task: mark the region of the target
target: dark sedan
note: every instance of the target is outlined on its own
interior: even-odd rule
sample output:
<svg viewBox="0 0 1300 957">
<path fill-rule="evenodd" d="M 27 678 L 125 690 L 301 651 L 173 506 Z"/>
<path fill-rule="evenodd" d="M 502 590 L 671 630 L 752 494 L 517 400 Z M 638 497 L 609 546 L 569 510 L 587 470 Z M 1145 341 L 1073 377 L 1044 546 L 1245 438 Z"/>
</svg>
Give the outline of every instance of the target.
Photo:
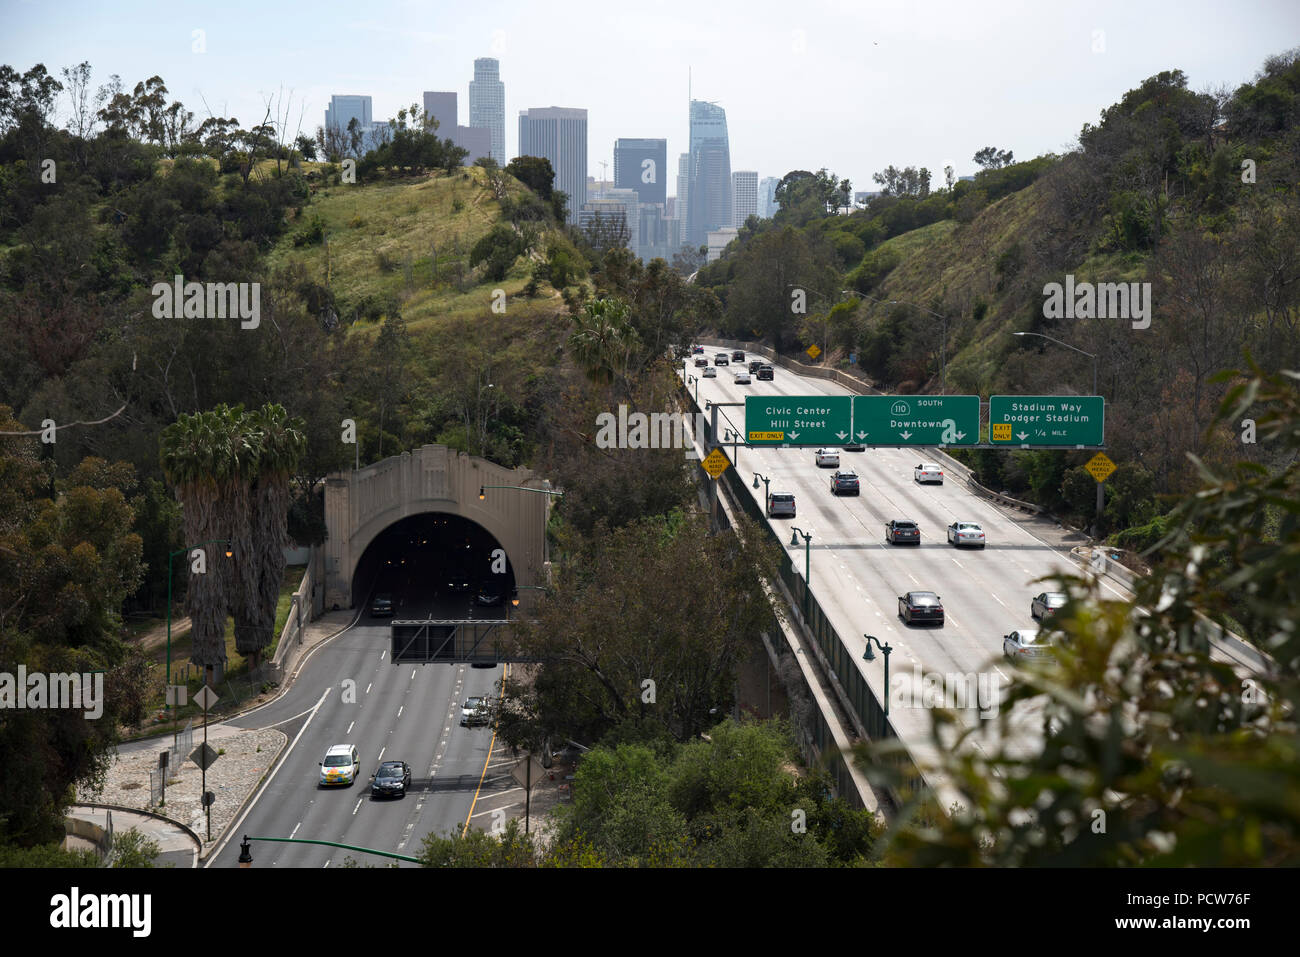
<svg viewBox="0 0 1300 957">
<path fill-rule="evenodd" d="M 468 576 L 458 572 L 451 572 L 447 577 L 447 588 L 450 593 L 465 593 L 472 590 L 472 585 Z"/>
<path fill-rule="evenodd" d="M 860 495 L 860 485 L 859 480 L 855 473 L 847 471 L 837 471 L 831 476 L 830 487 L 833 495 L 847 494 Z"/>
<path fill-rule="evenodd" d="M 944 624 L 944 610 L 939 595 L 928 591 L 912 591 L 898 597 L 898 615 L 909 625 L 915 622 L 925 622 L 936 623 L 941 626 Z"/>
<path fill-rule="evenodd" d="M 387 761 L 382 763 L 371 779 L 371 790 L 373 796 L 394 796 L 403 797 L 410 786 L 411 780 L 411 774 L 409 766 L 403 761 Z"/>
<path fill-rule="evenodd" d="M 907 520 L 892 520 L 885 525 L 885 537 L 888 542 L 896 544 L 903 543 L 913 543 L 919 545 L 921 540 L 919 527 L 915 521 Z"/>
</svg>

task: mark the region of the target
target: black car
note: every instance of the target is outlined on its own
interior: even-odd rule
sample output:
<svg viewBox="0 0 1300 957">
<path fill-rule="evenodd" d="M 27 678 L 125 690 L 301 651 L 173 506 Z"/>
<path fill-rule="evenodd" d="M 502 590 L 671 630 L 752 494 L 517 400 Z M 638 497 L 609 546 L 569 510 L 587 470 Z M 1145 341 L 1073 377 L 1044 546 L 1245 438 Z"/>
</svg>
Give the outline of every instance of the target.
<svg viewBox="0 0 1300 957">
<path fill-rule="evenodd" d="M 393 614 L 393 602 L 391 593 L 377 593 L 373 599 L 371 609 L 372 616 L 387 616 L 391 617 Z"/>
<path fill-rule="evenodd" d="M 845 494 L 860 495 L 860 481 L 855 473 L 850 471 L 835 471 L 830 480 L 830 488 L 833 495 Z"/>
<path fill-rule="evenodd" d="M 471 591 L 472 587 L 469 577 L 462 573 L 458 572 L 451 572 L 447 578 L 447 589 L 453 593 L 465 593 Z"/>
<path fill-rule="evenodd" d="M 885 525 L 885 537 L 887 541 L 895 544 L 904 543 L 913 543 L 919 546 L 921 538 L 919 527 L 915 521 L 907 520 L 892 520 Z"/>
<path fill-rule="evenodd" d="M 476 603 L 485 606 L 496 606 L 501 604 L 504 594 L 502 583 L 492 580 L 488 580 L 480 584 L 476 598 Z"/>
<path fill-rule="evenodd" d="M 384 761 L 371 779 L 371 791 L 373 796 L 393 796 L 404 797 L 411 782 L 411 772 L 409 766 L 403 761 Z"/>
<path fill-rule="evenodd" d="M 731 353 L 732 362 L 745 362 L 745 354 L 743 350 L 736 350 Z"/>
<path fill-rule="evenodd" d="M 927 622 L 936 623 L 941 626 L 944 624 L 944 610 L 939 596 L 931 591 L 911 591 L 898 598 L 898 615 L 909 625 L 915 622 Z"/>
<path fill-rule="evenodd" d="M 770 364 L 765 364 L 760 366 L 755 377 L 759 380 L 774 380 L 774 369 Z"/>
<path fill-rule="evenodd" d="M 764 361 L 760 359 L 751 359 L 748 364 L 748 368 L 751 373 L 756 373 L 764 363 Z"/>
</svg>

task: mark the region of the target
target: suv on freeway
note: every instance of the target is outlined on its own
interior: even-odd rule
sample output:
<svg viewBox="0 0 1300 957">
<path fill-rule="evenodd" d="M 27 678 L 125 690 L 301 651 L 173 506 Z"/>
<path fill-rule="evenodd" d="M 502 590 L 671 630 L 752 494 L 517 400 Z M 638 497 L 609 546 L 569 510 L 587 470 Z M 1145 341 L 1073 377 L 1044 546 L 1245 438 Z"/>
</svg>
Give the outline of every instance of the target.
<svg viewBox="0 0 1300 957">
<path fill-rule="evenodd" d="M 748 368 L 751 373 L 756 373 L 760 367 L 764 364 L 764 360 L 756 358 L 752 358 L 748 364 Z"/>
<path fill-rule="evenodd" d="M 731 360 L 734 362 L 739 362 L 743 363 L 745 360 L 745 354 L 743 350 L 736 350 L 731 353 Z"/>
<path fill-rule="evenodd" d="M 489 707 L 487 698 L 483 696 L 472 696 L 466 698 L 463 706 L 460 722 L 461 726 L 485 725 L 489 724 Z"/>
<path fill-rule="evenodd" d="M 795 496 L 791 493 L 770 493 L 767 500 L 766 513 L 768 517 L 796 517 Z"/>
<path fill-rule="evenodd" d="M 360 770 L 360 764 L 356 746 L 343 744 L 330 747 L 320 765 L 319 786 L 340 785 L 352 785 Z"/>
<path fill-rule="evenodd" d="M 759 367 L 756 376 L 757 380 L 774 380 L 774 369 L 772 365 L 768 364 L 764 364 Z"/>
</svg>

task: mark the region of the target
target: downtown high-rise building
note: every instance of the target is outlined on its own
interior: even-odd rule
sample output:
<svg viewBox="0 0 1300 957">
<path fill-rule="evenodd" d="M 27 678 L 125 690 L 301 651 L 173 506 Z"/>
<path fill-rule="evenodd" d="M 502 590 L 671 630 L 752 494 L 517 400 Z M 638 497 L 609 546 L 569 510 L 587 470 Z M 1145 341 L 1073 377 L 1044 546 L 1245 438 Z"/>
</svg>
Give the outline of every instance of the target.
<svg viewBox="0 0 1300 957">
<path fill-rule="evenodd" d="M 485 129 L 490 132 L 490 155 L 501 167 L 507 164 L 505 141 L 505 108 L 504 85 L 499 76 L 499 61 L 494 58 L 477 58 L 474 62 L 474 78 L 469 87 L 470 128 Z"/>
<path fill-rule="evenodd" d="M 340 135 L 347 136 L 350 120 L 354 119 L 367 135 L 373 126 L 372 113 L 372 97 L 368 95 L 333 95 L 325 113 L 325 130 L 337 130 Z"/>
<path fill-rule="evenodd" d="M 490 155 L 491 143 L 490 131 L 486 129 L 460 126 L 458 122 L 458 97 L 455 92 L 425 91 L 423 95 L 424 113 L 437 121 L 436 136 L 442 139 L 450 139 L 455 146 L 466 149 L 465 165 L 470 165 L 480 158 Z"/>
<path fill-rule="evenodd" d="M 544 157 L 550 162 L 555 174 L 554 188 L 566 192 L 568 200 L 568 222 L 576 225 L 579 221 L 579 214 L 587 198 L 587 111 L 583 109 L 548 107 L 519 111 L 519 155 Z"/>
<path fill-rule="evenodd" d="M 696 246 L 706 244 L 708 231 L 732 226 L 732 186 L 728 135 L 725 110 L 711 102 L 690 100 L 690 135 L 688 193 L 686 224 L 687 242 Z"/>
<path fill-rule="evenodd" d="M 680 241 L 679 245 L 688 243 L 686 224 L 689 201 L 689 184 L 690 180 L 689 169 L 690 158 L 689 153 L 683 153 L 679 155 L 676 181 L 677 193 L 675 200 L 674 216 L 679 223 L 678 233 Z"/>
<path fill-rule="evenodd" d="M 732 225 L 738 227 L 743 226 L 746 220 L 751 216 L 756 216 L 758 212 L 758 176 L 756 171 L 737 171 L 732 174 L 732 200 L 733 216 Z"/>
<path fill-rule="evenodd" d="M 758 215 L 763 218 L 772 218 L 779 208 L 775 199 L 775 191 L 780 182 L 780 177 L 765 177 L 759 183 Z"/>
<path fill-rule="evenodd" d="M 663 205 L 666 201 L 666 139 L 622 138 L 615 141 L 614 158 L 615 187 L 636 190 L 641 203 Z"/>
</svg>

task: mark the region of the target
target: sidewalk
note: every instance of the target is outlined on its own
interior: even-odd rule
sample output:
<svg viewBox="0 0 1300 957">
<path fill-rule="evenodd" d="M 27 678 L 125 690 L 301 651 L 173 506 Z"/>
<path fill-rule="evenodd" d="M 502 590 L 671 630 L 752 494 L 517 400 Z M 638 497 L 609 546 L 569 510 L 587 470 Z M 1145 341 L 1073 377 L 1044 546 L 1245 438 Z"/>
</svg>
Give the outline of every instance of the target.
<svg viewBox="0 0 1300 957">
<path fill-rule="evenodd" d="M 200 844 L 197 836 L 186 828 L 169 820 L 124 808 L 81 805 L 72 805 L 65 816 L 70 819 L 70 825 L 82 833 L 70 833 L 65 840 L 65 847 L 70 850 L 95 850 L 98 844 L 85 833 L 101 832 L 107 828 L 110 814 L 115 835 L 133 828 L 160 846 L 160 853 L 155 860 L 155 866 L 162 867 L 172 865 L 178 868 L 192 868 L 197 866 Z"/>
</svg>

